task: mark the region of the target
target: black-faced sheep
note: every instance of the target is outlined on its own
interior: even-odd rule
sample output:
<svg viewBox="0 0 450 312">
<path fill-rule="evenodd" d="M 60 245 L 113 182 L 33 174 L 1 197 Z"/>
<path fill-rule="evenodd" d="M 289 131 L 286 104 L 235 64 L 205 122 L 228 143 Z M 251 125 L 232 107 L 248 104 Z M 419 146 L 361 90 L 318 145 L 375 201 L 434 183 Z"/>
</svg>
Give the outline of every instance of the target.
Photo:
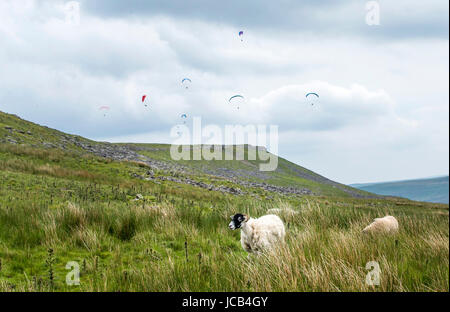
<svg viewBox="0 0 450 312">
<path fill-rule="evenodd" d="M 244 249 L 245 250 L 250 253 L 259 253 L 268 250 L 281 243 L 284 242 L 285 232 L 285 228 L 281 219 L 275 215 L 266 215 L 256 219 L 250 218 L 247 215 L 239 213 L 231 217 L 232 220 L 229 225 L 229 228 L 233 230 L 237 229 L 241 229 L 241 244 Z"/>
</svg>

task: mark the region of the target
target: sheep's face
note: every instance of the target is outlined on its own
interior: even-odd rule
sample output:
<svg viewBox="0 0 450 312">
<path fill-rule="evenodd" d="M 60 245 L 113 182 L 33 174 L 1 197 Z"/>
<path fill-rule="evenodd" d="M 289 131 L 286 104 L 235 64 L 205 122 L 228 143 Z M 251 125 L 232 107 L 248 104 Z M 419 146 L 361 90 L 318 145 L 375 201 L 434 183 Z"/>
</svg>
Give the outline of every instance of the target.
<svg viewBox="0 0 450 312">
<path fill-rule="evenodd" d="M 229 224 L 229 228 L 232 230 L 238 229 L 242 227 L 243 223 L 245 223 L 248 219 L 248 217 L 249 216 L 238 213 L 233 216 L 231 216 L 231 220 L 232 220 Z"/>
</svg>

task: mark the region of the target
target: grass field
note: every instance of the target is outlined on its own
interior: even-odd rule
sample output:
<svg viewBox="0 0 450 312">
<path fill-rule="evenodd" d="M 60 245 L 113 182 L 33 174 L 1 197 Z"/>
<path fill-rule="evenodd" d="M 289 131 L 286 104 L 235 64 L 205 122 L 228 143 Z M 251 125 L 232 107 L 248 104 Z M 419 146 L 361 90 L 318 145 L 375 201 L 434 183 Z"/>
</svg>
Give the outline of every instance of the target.
<svg viewBox="0 0 450 312">
<path fill-rule="evenodd" d="M 30 123 L 15 116 L 0 112 L 0 172 L 0 291 L 449 291 L 449 205 L 417 202 L 399 198 L 363 197 L 371 194 L 336 183 L 281 158 L 276 171 L 262 175 L 257 169 L 258 162 L 240 161 L 184 161 L 175 164 L 168 156 L 169 145 L 155 144 L 123 145 L 138 149 L 145 158 L 171 165 L 164 169 L 156 169 L 144 161 L 115 161 L 88 151 L 85 147 L 108 148 L 121 145 L 110 146 Z M 274 253 L 249 258 L 240 245 L 240 232 L 228 230 L 229 216 L 241 211 L 257 218 L 272 208 L 279 208 L 287 229 L 286 243 Z M 360 232 L 375 217 L 393 214 L 400 222 L 400 232 L 393 236 L 367 236 Z M 311 195 L 286 194 L 242 183 L 242 180 L 311 189 Z M 168 179 L 156 178 L 175 178 L 240 189 L 241 195 L 212 190 Z M 380 268 L 380 286 L 366 285 L 366 263 L 377 261 Z M 66 268 L 67 262 L 76 261 L 80 271 L 80 285 L 67 285 L 66 276 L 74 267 Z M 232 178 L 211 174 L 219 171 L 235 174 Z M 139 179 L 151 169 L 154 180 Z M 182 170 L 172 170 L 176 165 L 184 166 Z"/>
<path fill-rule="evenodd" d="M 448 205 L 424 203 L 398 199 L 362 199 L 334 196 L 312 196 L 292 197 L 273 194 L 270 198 L 229 195 L 168 181 L 159 184 L 130 178 L 130 172 L 142 171 L 142 163 L 111 161 L 90 155 L 81 156 L 58 150 L 46 150 L 3 144 L 0 150 L 0 291 L 449 291 L 449 224 Z M 227 227 L 229 216 L 237 212 L 245 212 L 253 216 L 264 215 L 269 208 L 278 208 L 286 210 L 281 216 L 287 226 L 287 243 L 275 253 L 259 257 L 248 257 L 239 244 L 239 231 L 230 231 Z M 390 213 L 398 218 L 401 231 L 394 236 L 364 236 L 360 230 L 374 218 Z M 368 286 L 365 282 L 367 271 L 364 266 L 370 261 L 378 261 L 381 270 L 379 286 Z M 81 270 L 79 286 L 66 285 L 66 264 L 70 261 L 77 261 Z M 142 200 L 133 200 L 138 193 L 144 195 Z"/>
</svg>

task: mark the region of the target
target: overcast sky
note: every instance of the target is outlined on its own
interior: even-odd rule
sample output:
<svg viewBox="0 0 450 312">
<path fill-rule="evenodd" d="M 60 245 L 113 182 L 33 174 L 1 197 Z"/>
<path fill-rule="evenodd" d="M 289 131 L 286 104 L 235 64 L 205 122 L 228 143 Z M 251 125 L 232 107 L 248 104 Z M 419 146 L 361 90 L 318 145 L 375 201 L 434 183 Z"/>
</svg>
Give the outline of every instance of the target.
<svg viewBox="0 0 450 312">
<path fill-rule="evenodd" d="M 279 125 L 279 155 L 334 180 L 344 183 L 385 181 L 449 174 L 449 2 L 441 0 L 380 0 L 380 25 L 366 25 L 366 1 L 226 0 L 144 0 L 80 0 L 80 24 L 66 22 L 66 1 L 20 0 L 0 0 L 0 110 L 63 131 L 98 140 L 120 142 L 171 143 L 170 128 L 180 122 L 180 115 L 201 116 L 204 125 L 249 124 Z M 246 96 L 238 111 L 227 99 L 235 93 Z M 306 92 L 316 92 L 321 96 L 312 106 L 305 97 Z M 188 90 L 180 83 L 185 76 L 193 80 Z M 148 108 L 140 102 L 142 94 L 147 94 Z M 110 106 L 105 118 L 101 106 Z M 241 41 L 239 30 L 245 31 Z"/>
</svg>

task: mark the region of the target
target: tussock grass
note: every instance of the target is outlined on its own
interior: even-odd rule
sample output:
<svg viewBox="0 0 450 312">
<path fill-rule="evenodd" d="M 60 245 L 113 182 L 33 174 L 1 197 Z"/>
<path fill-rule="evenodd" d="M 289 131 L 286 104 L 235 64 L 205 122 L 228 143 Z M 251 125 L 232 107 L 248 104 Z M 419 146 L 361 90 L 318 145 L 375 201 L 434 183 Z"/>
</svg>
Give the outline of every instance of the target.
<svg viewBox="0 0 450 312">
<path fill-rule="evenodd" d="M 150 186 L 131 185 L 115 187 L 104 185 L 93 186 L 87 182 L 63 180 L 54 177 L 2 172 L 2 190 L 0 194 L 0 256 L 2 263 L 0 274 L 0 291 L 287 291 L 449 291 L 449 249 L 448 208 L 399 206 L 394 201 L 348 200 L 340 198 L 326 198 L 306 197 L 295 201 L 279 199 L 267 201 L 222 195 L 222 200 L 218 201 L 189 189 L 165 192 L 171 187 L 165 186 L 163 195 Z M 266 214 L 268 209 L 276 209 L 288 228 L 286 243 L 272 253 L 248 257 L 239 244 L 239 231 L 230 232 L 227 228 L 229 216 L 239 211 L 255 217 Z M 360 232 L 373 218 L 390 213 L 396 216 L 400 224 L 400 233 L 393 235 L 364 235 Z M 65 264 L 69 261 L 79 261 L 81 269 L 81 286 L 69 286 L 65 284 Z M 364 266 L 370 261 L 378 261 L 381 271 L 379 286 L 368 286 L 365 282 L 367 271 Z M 51 247 L 54 251 L 53 271 L 54 276 L 53 287 L 48 280 L 47 251 Z M 151 201 L 134 201 L 133 196 L 137 189 Z M 74 194 L 54 193 L 56 189 L 72 189 Z M 27 193 L 23 192 L 22 181 L 31 190 Z M 192 198 L 186 200 L 188 192 L 194 192 Z M 33 187 L 39 187 L 41 192 L 33 192 Z M 189 254 L 186 258 L 185 242 Z"/>
</svg>

